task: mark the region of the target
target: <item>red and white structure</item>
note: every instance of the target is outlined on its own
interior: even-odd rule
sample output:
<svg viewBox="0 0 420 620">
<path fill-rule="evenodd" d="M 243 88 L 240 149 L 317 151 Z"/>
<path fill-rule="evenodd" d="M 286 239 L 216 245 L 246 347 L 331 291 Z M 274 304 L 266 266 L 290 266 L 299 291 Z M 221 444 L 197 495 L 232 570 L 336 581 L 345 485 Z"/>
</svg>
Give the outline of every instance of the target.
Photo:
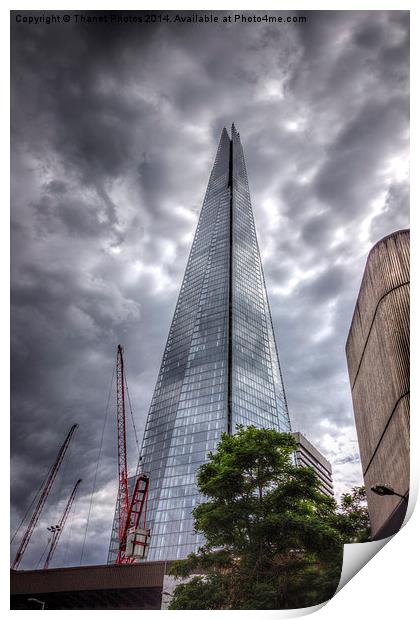
<svg viewBox="0 0 420 620">
<path fill-rule="evenodd" d="M 124 369 L 123 348 L 118 344 L 116 367 L 117 408 L 118 456 L 118 495 L 117 499 L 118 513 L 118 535 L 119 543 L 116 564 L 132 563 L 147 556 L 147 552 L 150 542 L 150 531 L 147 527 L 146 519 L 147 509 L 147 500 L 149 485 L 149 477 L 143 473 L 136 477 L 133 493 L 130 498 L 128 483 L 128 477 L 126 435 L 125 395 L 126 383 Z"/>
</svg>

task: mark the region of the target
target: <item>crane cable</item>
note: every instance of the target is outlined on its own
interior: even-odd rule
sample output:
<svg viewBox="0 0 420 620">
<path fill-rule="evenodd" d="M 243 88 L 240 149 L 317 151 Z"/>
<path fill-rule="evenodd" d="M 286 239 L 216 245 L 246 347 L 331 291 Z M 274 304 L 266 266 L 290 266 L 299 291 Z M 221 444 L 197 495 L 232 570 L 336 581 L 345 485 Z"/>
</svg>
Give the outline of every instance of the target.
<svg viewBox="0 0 420 620">
<path fill-rule="evenodd" d="M 140 449 L 138 439 L 134 418 L 131 402 L 126 376 L 125 372 L 124 374 L 125 386 L 128 398 L 129 407 L 134 431 L 135 440 L 137 448 L 138 456 L 140 456 Z"/>
<path fill-rule="evenodd" d="M 105 429 L 109 411 L 109 406 L 111 397 L 111 393 L 115 374 L 115 366 L 113 370 L 110 384 L 103 426 L 102 431 L 98 456 L 94 477 L 93 484 L 88 513 L 83 543 L 81 553 L 79 565 L 82 565 L 83 558 L 85 546 L 91 511 L 94 493 L 96 488 L 96 482 L 99 465 L 100 460 L 102 451 Z"/>
<path fill-rule="evenodd" d="M 50 546 L 51 540 L 53 536 L 53 533 L 51 533 L 51 535 L 48 539 L 44 549 L 40 557 L 36 566 L 36 568 L 37 570 L 40 565 L 42 560 L 47 551 L 48 547 Z"/>
<path fill-rule="evenodd" d="M 64 462 L 63 471 L 59 473 L 61 473 L 61 480 L 64 481 L 70 459 L 70 455 L 72 446 L 70 443 L 68 450 L 67 457 Z M 47 542 L 43 551 L 38 561 L 36 568 L 38 569 L 45 554 L 46 554 L 48 547 L 49 547 L 53 537 L 53 532 L 48 538 Z M 57 500 L 56 505 L 56 511 L 55 518 L 52 525 L 56 525 L 59 521 L 60 517 L 59 510 L 59 500 Z"/>
<path fill-rule="evenodd" d="M 68 469 L 68 465 L 71 460 L 71 454 L 73 443 L 70 443 L 69 448 L 68 446 L 66 457 L 63 461 L 63 465 L 60 471 L 58 476 L 58 480 L 60 483 L 55 494 L 57 498 L 56 503 L 55 517 L 51 525 L 55 525 L 59 523 L 61 513 L 59 504 L 64 486 Z"/>
<path fill-rule="evenodd" d="M 77 501 L 77 497 L 76 499 L 71 507 L 69 517 L 70 521 L 69 523 L 69 527 L 67 531 L 69 532 L 66 543 L 66 547 L 64 557 L 64 565 L 67 566 L 69 562 L 69 550 L 70 542 L 72 537 L 74 520 L 75 514 L 75 505 Z"/>
</svg>

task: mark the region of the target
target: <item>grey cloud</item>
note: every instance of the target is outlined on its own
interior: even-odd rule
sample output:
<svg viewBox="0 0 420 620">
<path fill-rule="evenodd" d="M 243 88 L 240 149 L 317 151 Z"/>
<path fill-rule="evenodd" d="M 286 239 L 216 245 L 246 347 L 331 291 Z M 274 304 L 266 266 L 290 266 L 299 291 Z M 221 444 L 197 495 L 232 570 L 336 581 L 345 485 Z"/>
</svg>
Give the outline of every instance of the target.
<svg viewBox="0 0 420 620">
<path fill-rule="evenodd" d="M 407 107 L 401 99 L 374 105 L 369 103 L 364 107 L 360 114 L 347 125 L 329 150 L 329 158 L 319 173 L 315 183 L 315 188 L 320 199 L 326 202 L 330 207 L 334 207 L 333 214 L 340 218 L 344 212 L 349 210 L 354 215 L 366 208 L 366 202 L 372 199 L 377 193 L 381 182 L 377 177 L 379 167 L 385 157 L 391 155 L 395 149 L 400 146 L 399 140 L 403 139 L 406 122 Z"/>
<path fill-rule="evenodd" d="M 381 23 L 368 22 L 355 32 L 354 36 L 354 40 L 355 44 L 375 51 L 380 47 L 382 47 L 384 42 L 386 41 L 386 34 L 383 27 Z"/>
<path fill-rule="evenodd" d="M 84 202 L 62 192 L 59 197 L 56 191 L 53 197 L 46 195 L 42 198 L 40 202 L 34 205 L 34 208 L 38 214 L 37 223 L 37 229 L 40 235 L 48 233 L 60 232 L 72 235 L 90 237 L 100 234 L 101 228 L 108 227 L 109 222 L 100 222 L 100 214 L 103 209 L 103 204 L 95 203 L 93 200 Z M 61 185 L 60 181 L 55 181 L 54 184 Z"/>
<path fill-rule="evenodd" d="M 346 285 L 347 275 L 347 268 L 337 265 L 330 266 L 317 276 L 302 284 L 296 292 L 297 299 L 303 298 L 305 302 L 322 304 L 328 302 L 338 296 Z"/>
<path fill-rule="evenodd" d="M 370 239 L 373 244 L 387 234 L 389 230 L 398 230 L 407 226 L 409 215 L 409 189 L 406 183 L 395 183 L 390 186 L 387 193 L 383 210 L 372 220 L 370 227 Z"/>
<path fill-rule="evenodd" d="M 325 242 L 329 237 L 330 232 L 333 228 L 333 223 L 329 219 L 328 214 L 318 214 L 311 217 L 306 216 L 306 220 L 302 227 L 302 237 L 304 241 L 310 245 L 318 246 Z"/>
<path fill-rule="evenodd" d="M 334 463 L 336 465 L 341 465 L 349 463 L 359 463 L 360 461 L 360 455 L 358 454 L 351 454 L 353 455 L 348 455 L 341 458 L 335 460 Z"/>
</svg>

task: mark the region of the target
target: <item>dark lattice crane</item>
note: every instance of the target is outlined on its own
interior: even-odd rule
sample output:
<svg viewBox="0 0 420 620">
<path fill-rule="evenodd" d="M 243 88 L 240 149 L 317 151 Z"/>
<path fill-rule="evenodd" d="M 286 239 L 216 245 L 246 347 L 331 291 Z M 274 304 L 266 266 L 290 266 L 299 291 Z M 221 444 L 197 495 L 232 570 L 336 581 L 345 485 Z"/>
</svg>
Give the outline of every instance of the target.
<svg viewBox="0 0 420 620">
<path fill-rule="evenodd" d="M 72 507 L 78 488 L 82 480 L 78 479 L 73 489 L 61 518 L 58 524 L 47 528 L 52 534 L 50 546 L 43 568 L 47 569 L 51 560 L 52 560 L 54 554 L 59 540 L 68 516 Z"/>
<path fill-rule="evenodd" d="M 119 478 L 117 503 L 118 507 L 118 528 L 119 546 L 116 564 L 133 563 L 138 559 L 146 557 L 148 547 L 150 539 L 150 531 L 146 526 L 147 501 L 149 482 L 149 477 L 145 474 L 141 474 L 136 477 L 133 493 L 130 498 L 128 483 L 127 453 L 126 444 L 126 435 L 125 396 L 126 383 L 124 371 L 123 348 L 118 344 L 117 351 L 116 373 L 117 401 L 118 460 L 118 474 Z M 142 528 L 140 524 L 141 516 L 143 517 Z"/>
<path fill-rule="evenodd" d="M 48 496 L 63 460 L 68 447 L 70 443 L 78 424 L 74 424 L 71 428 L 65 440 L 60 449 L 52 467 L 51 467 L 44 482 L 40 496 L 27 528 L 21 542 L 12 565 L 12 569 L 17 569 L 21 561 L 42 511 L 45 505 Z"/>
</svg>

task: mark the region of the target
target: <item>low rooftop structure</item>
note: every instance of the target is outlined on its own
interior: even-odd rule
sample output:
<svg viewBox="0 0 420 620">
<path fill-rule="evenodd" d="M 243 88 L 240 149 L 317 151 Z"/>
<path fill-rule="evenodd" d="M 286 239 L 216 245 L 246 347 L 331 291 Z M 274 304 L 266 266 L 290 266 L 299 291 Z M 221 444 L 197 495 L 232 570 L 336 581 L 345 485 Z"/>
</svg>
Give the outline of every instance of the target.
<svg viewBox="0 0 420 620">
<path fill-rule="evenodd" d="M 157 561 L 122 565 L 104 565 L 56 568 L 44 570 L 11 570 L 11 609 L 114 609 L 127 610 L 134 609 L 157 610 L 161 609 L 163 582 L 169 563 Z"/>
</svg>

